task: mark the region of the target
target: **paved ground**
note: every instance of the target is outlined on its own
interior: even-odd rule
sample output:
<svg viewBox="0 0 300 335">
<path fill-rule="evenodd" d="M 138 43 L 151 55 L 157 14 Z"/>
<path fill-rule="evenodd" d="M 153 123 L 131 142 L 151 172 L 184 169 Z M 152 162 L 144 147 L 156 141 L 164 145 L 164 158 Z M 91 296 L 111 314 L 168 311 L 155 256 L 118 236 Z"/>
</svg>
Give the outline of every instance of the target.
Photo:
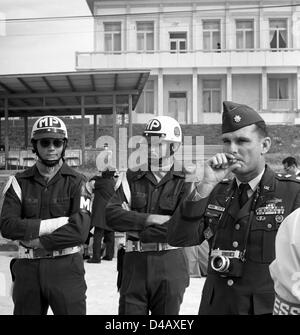
<svg viewBox="0 0 300 335">
<path fill-rule="evenodd" d="M 117 271 L 116 270 L 116 258 L 112 261 L 104 261 L 100 264 L 91 264 L 85 263 L 86 275 L 86 279 L 88 288 L 87 293 L 87 314 L 92 315 L 116 315 L 118 310 L 118 301 L 119 295 L 117 291 L 116 284 Z M 11 298 L 11 279 L 9 271 L 9 263 L 13 255 L 13 252 L 0 252 L 0 315 L 12 315 L 13 305 Z M 186 291 L 180 312 L 181 315 L 193 315 L 197 314 L 199 306 L 202 289 L 205 279 L 203 278 L 191 278 L 190 285 Z"/>
</svg>

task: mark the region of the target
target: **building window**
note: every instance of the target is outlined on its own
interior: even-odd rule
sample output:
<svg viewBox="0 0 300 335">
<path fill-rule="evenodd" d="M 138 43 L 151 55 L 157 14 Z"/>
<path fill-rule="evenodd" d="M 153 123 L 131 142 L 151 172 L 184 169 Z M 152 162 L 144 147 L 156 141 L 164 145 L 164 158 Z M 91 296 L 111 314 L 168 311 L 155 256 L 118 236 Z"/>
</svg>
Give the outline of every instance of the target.
<svg viewBox="0 0 300 335">
<path fill-rule="evenodd" d="M 171 32 L 169 33 L 170 43 L 170 47 L 171 53 L 180 52 L 180 53 L 185 52 L 186 52 L 187 48 L 187 33 L 185 32 Z"/>
<path fill-rule="evenodd" d="M 203 80 L 203 109 L 205 113 L 220 113 L 221 111 L 221 81 L 219 80 Z"/>
<path fill-rule="evenodd" d="M 220 21 L 218 20 L 207 20 L 203 21 L 203 49 L 206 50 L 211 50 L 220 49 L 221 42 L 220 39 Z"/>
<path fill-rule="evenodd" d="M 152 80 L 148 80 L 142 93 L 139 99 L 139 101 L 136 108 L 136 113 L 146 113 L 153 114 L 154 112 L 154 81 Z"/>
<path fill-rule="evenodd" d="M 270 47 L 273 49 L 277 49 L 286 48 L 287 46 L 287 20 L 285 19 L 271 19 L 269 20 L 269 24 L 270 30 L 269 28 L 270 36 Z"/>
<path fill-rule="evenodd" d="M 152 21 L 150 22 L 138 22 L 136 23 L 137 29 L 137 50 L 140 51 L 154 51 L 154 22 Z"/>
<path fill-rule="evenodd" d="M 167 115 L 172 117 L 176 119 L 179 123 L 186 123 L 187 107 L 187 96 L 186 92 L 169 92 L 169 98 L 168 111 Z"/>
<path fill-rule="evenodd" d="M 111 53 L 120 52 L 121 50 L 121 22 L 105 22 L 104 25 L 104 37 L 105 41 L 104 45 L 106 53 L 107 52 L 113 52 Z"/>
<path fill-rule="evenodd" d="M 279 79 L 269 79 L 269 99 L 272 100 L 279 100 L 288 99 L 288 79 L 286 78 L 283 78 Z"/>
<path fill-rule="evenodd" d="M 245 49 L 254 48 L 254 25 L 252 20 L 236 20 L 236 48 L 239 49 Z"/>
</svg>

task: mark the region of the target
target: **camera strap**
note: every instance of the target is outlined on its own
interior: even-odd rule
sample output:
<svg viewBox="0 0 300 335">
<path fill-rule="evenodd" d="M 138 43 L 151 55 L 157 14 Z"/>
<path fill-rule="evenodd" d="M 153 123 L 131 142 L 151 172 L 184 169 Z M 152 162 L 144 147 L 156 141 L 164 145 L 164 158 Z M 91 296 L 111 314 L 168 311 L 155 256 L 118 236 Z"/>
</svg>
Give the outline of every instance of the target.
<svg viewBox="0 0 300 335">
<path fill-rule="evenodd" d="M 214 250 L 215 248 L 216 238 L 217 238 L 219 226 L 223 223 L 224 219 L 224 216 L 226 219 L 226 214 L 228 209 L 232 202 L 235 197 L 234 196 L 235 191 L 236 193 L 237 186 L 233 186 L 229 195 L 226 202 L 224 211 L 222 215 L 220 215 L 216 229 L 216 231 L 214 235 L 212 243 L 211 250 Z"/>
<path fill-rule="evenodd" d="M 247 228 L 244 240 L 244 249 L 242 253 L 242 257 L 241 259 L 244 263 L 245 259 L 246 249 L 250 231 L 251 225 L 253 218 L 255 210 L 256 204 L 258 200 L 260 193 L 260 186 L 259 184 L 255 192 L 252 196 L 253 197 L 252 201 L 251 206 L 249 217 L 247 223 Z"/>
<path fill-rule="evenodd" d="M 244 240 L 244 248 L 241 254 L 240 258 L 244 263 L 245 259 L 246 248 L 249 236 L 251 226 L 251 222 L 252 222 L 255 210 L 256 204 L 260 194 L 260 185 L 258 185 L 257 189 L 251 197 L 252 199 L 249 216 L 247 221 L 247 225 L 246 232 Z M 232 202 L 235 198 L 235 194 L 238 188 L 236 184 L 232 188 L 226 204 L 225 209 L 223 213 L 220 217 L 218 223 L 214 236 L 211 248 L 211 250 L 214 250 L 215 248 L 216 239 L 218 234 L 218 230 L 219 226 L 223 223 L 227 216 L 226 214 L 228 209 Z"/>
</svg>

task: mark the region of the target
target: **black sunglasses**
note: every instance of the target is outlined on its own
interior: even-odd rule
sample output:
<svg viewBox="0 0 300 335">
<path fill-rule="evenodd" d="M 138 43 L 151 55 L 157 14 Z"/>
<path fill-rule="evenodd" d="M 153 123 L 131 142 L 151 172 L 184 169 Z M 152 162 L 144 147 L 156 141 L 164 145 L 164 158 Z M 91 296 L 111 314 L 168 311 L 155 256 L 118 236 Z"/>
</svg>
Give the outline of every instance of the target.
<svg viewBox="0 0 300 335">
<path fill-rule="evenodd" d="M 40 145 L 44 148 L 46 148 L 50 146 L 52 143 L 54 147 L 59 148 L 63 146 L 64 142 L 64 140 L 60 139 L 41 139 L 40 141 Z"/>
</svg>

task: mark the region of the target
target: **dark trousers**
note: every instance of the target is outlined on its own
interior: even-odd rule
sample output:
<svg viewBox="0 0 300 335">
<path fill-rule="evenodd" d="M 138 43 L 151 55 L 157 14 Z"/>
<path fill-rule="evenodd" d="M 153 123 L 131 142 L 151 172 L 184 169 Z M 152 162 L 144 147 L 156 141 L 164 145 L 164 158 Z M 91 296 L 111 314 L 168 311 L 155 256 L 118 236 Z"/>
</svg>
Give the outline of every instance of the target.
<svg viewBox="0 0 300 335">
<path fill-rule="evenodd" d="M 46 315 L 50 305 L 54 315 L 86 315 L 86 291 L 87 287 L 84 277 L 85 271 L 82 257 L 80 253 L 76 253 L 70 255 L 44 259 L 17 259 L 12 266 L 12 271 L 15 278 L 13 289 L 14 315 Z"/>
<path fill-rule="evenodd" d="M 151 310 L 151 315 L 178 315 L 183 298 L 184 293 L 189 284 L 189 274 L 187 260 L 182 248 L 157 252 L 131 252 L 125 253 L 119 303 L 119 315 L 148 315 Z"/>
<path fill-rule="evenodd" d="M 110 259 L 114 258 L 114 243 L 115 245 L 114 236 L 114 231 L 111 231 L 96 227 L 94 229 L 93 254 L 93 259 L 100 261 L 101 257 L 102 241 L 102 237 L 103 239 L 104 244 L 105 242 L 106 257 Z"/>
</svg>

